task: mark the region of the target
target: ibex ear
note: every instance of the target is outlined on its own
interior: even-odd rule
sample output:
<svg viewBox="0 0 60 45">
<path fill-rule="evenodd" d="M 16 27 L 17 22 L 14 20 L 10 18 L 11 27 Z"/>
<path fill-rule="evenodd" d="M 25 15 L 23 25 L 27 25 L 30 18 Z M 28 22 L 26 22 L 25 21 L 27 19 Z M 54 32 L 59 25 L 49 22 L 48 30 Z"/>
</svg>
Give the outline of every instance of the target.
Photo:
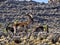
<svg viewBox="0 0 60 45">
<path fill-rule="evenodd" d="M 27 17 L 29 13 L 26 13 L 26 15 Z"/>
</svg>

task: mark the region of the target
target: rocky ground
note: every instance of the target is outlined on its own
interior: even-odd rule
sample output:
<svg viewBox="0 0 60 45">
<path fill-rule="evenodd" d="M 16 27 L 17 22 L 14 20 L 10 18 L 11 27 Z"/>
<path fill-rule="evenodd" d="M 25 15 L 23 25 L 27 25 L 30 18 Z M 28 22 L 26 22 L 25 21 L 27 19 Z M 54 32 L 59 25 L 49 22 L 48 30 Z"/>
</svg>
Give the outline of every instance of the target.
<svg viewBox="0 0 60 45">
<path fill-rule="evenodd" d="M 24 32 L 20 32 L 18 33 L 17 31 L 16 35 L 13 35 L 10 31 L 10 33 L 6 33 L 4 38 L 4 36 L 0 37 L 2 38 L 2 41 L 0 43 L 2 45 L 6 45 L 4 44 L 9 45 L 60 45 L 60 39 L 59 36 L 60 38 L 60 33 L 56 33 L 59 32 L 60 32 L 60 4 L 54 4 L 42 3 L 31 1 L 33 2 L 23 2 L 25 1 L 19 2 L 17 1 L 13 2 L 15 1 L 10 2 L 4 1 L 6 2 L 0 2 L 0 29 L 1 31 L 0 32 L 4 30 L 5 30 L 5 28 L 8 22 L 14 22 L 15 20 L 22 21 L 29 20 L 28 17 L 26 19 L 25 16 L 27 13 L 31 13 L 33 17 L 34 22 L 35 21 L 33 24 L 29 24 L 29 29 L 25 29 L 29 32 L 28 33 Z M 42 25 L 45 24 L 49 26 L 49 32 L 51 33 L 42 33 L 42 34 L 39 32 L 35 33 L 31 31 L 34 30 L 36 27 L 37 26 L 40 24 Z M 14 42 L 16 37 L 17 39 L 21 40 L 19 42 L 21 43 L 18 44 Z M 54 40 L 53 39 L 58 41 L 55 42 L 55 43 L 51 40 Z M 3 33 L 3 32 L 1 34 L 5 35 Z M 6 35 L 8 34 L 8 36 Z M 59 40 L 57 40 L 58 38 Z"/>
</svg>

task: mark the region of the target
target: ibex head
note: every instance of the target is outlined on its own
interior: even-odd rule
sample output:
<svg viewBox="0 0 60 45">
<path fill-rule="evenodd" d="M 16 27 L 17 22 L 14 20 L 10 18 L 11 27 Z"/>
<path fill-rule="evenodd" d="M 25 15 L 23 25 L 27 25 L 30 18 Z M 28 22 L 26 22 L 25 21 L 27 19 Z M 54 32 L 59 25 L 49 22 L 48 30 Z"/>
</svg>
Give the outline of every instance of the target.
<svg viewBox="0 0 60 45">
<path fill-rule="evenodd" d="M 32 13 L 27 13 L 26 16 L 28 16 L 30 20 L 30 22 L 34 22 Z"/>
</svg>

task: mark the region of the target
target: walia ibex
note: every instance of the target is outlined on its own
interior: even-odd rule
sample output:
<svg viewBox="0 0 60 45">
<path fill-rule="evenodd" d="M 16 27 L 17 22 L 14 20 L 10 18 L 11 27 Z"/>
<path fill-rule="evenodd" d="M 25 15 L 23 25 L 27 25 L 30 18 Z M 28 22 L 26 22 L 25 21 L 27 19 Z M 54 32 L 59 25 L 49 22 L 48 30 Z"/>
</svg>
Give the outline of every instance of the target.
<svg viewBox="0 0 60 45">
<path fill-rule="evenodd" d="M 30 23 L 33 23 L 33 16 L 32 15 L 28 13 L 28 14 L 25 15 L 29 17 L 29 20 L 24 22 L 15 22 L 13 25 L 14 30 L 16 30 L 14 32 L 15 34 L 18 26 L 21 27 L 26 27 L 27 28 Z"/>
<path fill-rule="evenodd" d="M 28 14 L 25 15 L 29 17 L 29 20 L 24 22 L 15 22 L 12 24 L 12 28 L 10 27 L 5 27 L 10 29 L 9 30 L 11 29 L 9 28 L 13 29 L 12 32 L 13 30 L 15 35 L 17 28 L 18 27 L 28 27 L 28 25 L 32 22 L 33 24 L 33 19 L 32 15 L 28 13 Z"/>
</svg>

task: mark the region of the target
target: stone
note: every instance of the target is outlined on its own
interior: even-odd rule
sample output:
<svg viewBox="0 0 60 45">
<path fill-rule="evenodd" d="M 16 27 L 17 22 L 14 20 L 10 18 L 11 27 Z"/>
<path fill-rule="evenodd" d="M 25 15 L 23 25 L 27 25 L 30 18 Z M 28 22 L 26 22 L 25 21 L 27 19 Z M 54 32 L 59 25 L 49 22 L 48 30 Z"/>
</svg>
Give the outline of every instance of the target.
<svg viewBox="0 0 60 45">
<path fill-rule="evenodd" d="M 60 0 L 48 0 L 48 3 L 52 3 L 57 4 L 55 3 L 60 3 Z"/>
</svg>

